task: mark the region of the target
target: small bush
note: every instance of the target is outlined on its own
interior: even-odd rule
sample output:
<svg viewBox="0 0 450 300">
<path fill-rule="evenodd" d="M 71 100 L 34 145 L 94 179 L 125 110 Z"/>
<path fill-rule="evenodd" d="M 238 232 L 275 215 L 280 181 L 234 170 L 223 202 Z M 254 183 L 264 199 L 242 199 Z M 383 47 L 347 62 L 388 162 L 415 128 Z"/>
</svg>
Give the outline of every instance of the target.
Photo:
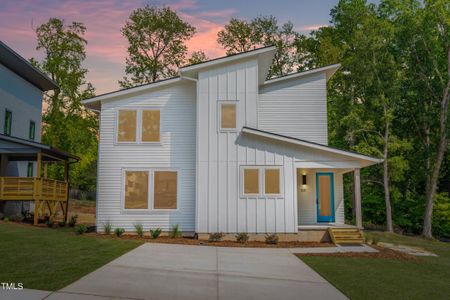
<svg viewBox="0 0 450 300">
<path fill-rule="evenodd" d="M 112 226 L 110 222 L 111 221 L 105 221 L 107 222 L 103 223 L 103 230 L 105 234 L 110 235 L 112 231 Z"/>
<path fill-rule="evenodd" d="M 143 225 L 139 223 L 135 223 L 137 224 L 134 224 L 135 229 L 138 236 L 142 238 L 144 236 L 144 232 Z"/>
<path fill-rule="evenodd" d="M 14 216 L 10 216 L 10 221 L 15 222 L 22 222 L 23 220 L 23 216 L 19 215 L 12 215 Z"/>
<path fill-rule="evenodd" d="M 69 224 L 70 227 L 74 227 L 76 225 L 78 216 L 76 213 L 76 215 L 72 215 L 70 219 Z"/>
<path fill-rule="evenodd" d="M 117 237 L 121 237 L 125 231 L 125 229 L 123 228 L 116 228 L 115 231 L 115 233 Z"/>
<path fill-rule="evenodd" d="M 162 231 L 161 228 L 157 228 L 153 230 L 151 228 L 150 230 L 150 234 L 153 239 L 155 239 L 159 237 Z"/>
<path fill-rule="evenodd" d="M 181 236 L 181 232 L 180 228 L 178 224 L 174 225 L 173 225 L 169 233 L 169 237 L 172 238 L 177 238 Z"/>
<path fill-rule="evenodd" d="M 54 226 L 54 222 L 50 220 L 48 220 L 47 219 L 46 224 L 49 228 L 53 228 Z"/>
<path fill-rule="evenodd" d="M 236 237 L 236 241 L 239 243 L 247 243 L 249 239 L 249 235 L 246 233 L 239 233 L 234 237 Z"/>
<path fill-rule="evenodd" d="M 5 222 L 9 222 L 9 218 L 7 217 L 3 217 L 3 221 Z"/>
<path fill-rule="evenodd" d="M 86 225 L 82 224 L 81 224 L 77 227 L 76 232 L 77 234 L 81 235 L 85 233 L 86 233 L 87 229 Z"/>
<path fill-rule="evenodd" d="M 59 227 L 65 227 L 66 226 L 66 222 L 64 221 L 59 221 L 58 224 Z"/>
<path fill-rule="evenodd" d="M 209 242 L 216 242 L 221 241 L 224 236 L 225 235 L 221 232 L 217 232 L 215 233 L 211 233 L 209 236 Z"/>
<path fill-rule="evenodd" d="M 277 234 L 273 233 L 274 234 L 266 234 L 265 239 L 265 243 L 268 244 L 278 244 L 279 238 Z"/>
</svg>

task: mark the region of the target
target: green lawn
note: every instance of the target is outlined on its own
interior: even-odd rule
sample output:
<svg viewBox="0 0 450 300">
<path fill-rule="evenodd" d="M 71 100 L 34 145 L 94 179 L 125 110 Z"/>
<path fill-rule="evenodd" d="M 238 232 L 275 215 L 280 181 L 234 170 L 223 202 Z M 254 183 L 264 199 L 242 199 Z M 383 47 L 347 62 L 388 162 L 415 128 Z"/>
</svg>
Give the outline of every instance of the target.
<svg viewBox="0 0 450 300">
<path fill-rule="evenodd" d="M 76 235 L 71 228 L 55 229 L 41 228 L 24 225 L 1 223 L 0 228 L 0 282 L 6 282 L 23 283 L 25 288 L 48 290 L 52 291 L 62 288 L 141 244 L 140 242 L 127 240 L 101 239 L 97 237 Z"/>
<path fill-rule="evenodd" d="M 374 237 L 379 241 L 420 247 L 436 253 L 440 257 L 422 257 L 415 261 L 401 261 L 389 259 L 381 259 L 354 257 L 321 257 L 317 256 L 301 257 L 301 259 L 319 273 L 351 299 L 449 299 L 450 295 L 450 244 L 436 241 L 430 241 L 417 237 L 410 237 L 378 232 L 366 232 L 365 236 Z"/>
</svg>

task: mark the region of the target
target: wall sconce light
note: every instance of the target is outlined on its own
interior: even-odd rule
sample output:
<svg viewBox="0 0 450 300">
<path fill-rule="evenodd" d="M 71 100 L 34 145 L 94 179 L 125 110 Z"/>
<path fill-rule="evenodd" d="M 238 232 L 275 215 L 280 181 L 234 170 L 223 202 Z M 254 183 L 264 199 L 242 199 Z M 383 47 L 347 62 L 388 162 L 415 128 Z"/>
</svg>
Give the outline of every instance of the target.
<svg viewBox="0 0 450 300">
<path fill-rule="evenodd" d="M 305 187 L 306 187 L 307 183 L 307 176 L 308 175 L 304 174 L 302 176 L 302 186 Z"/>
</svg>

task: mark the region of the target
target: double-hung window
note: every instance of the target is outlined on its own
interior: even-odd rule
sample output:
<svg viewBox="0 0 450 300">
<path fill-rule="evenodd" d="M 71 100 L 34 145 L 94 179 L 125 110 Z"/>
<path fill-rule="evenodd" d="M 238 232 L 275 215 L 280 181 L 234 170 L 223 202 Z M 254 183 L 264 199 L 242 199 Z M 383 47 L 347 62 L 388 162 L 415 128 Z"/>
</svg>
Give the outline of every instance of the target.
<svg viewBox="0 0 450 300">
<path fill-rule="evenodd" d="M 177 209 L 178 179 L 178 171 L 170 170 L 155 170 L 150 169 L 146 170 L 124 170 L 124 185 L 123 208 L 128 211 L 148 210 L 172 210 Z"/>
<path fill-rule="evenodd" d="M 243 166 L 241 170 L 241 186 L 242 196 L 254 196 L 275 197 L 281 195 L 281 182 L 282 178 L 281 173 L 281 167 L 273 166 Z"/>
<path fill-rule="evenodd" d="M 117 137 L 116 139 L 118 143 L 149 143 L 160 142 L 160 110 L 152 109 L 123 109 L 118 111 L 117 116 Z"/>
</svg>

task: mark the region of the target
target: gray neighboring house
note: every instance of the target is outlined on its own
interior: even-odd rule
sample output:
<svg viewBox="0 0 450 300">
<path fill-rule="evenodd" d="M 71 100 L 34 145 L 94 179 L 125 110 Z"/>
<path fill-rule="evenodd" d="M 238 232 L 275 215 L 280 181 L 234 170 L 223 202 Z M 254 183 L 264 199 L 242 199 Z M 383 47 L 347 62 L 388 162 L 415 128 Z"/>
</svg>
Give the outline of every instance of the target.
<svg viewBox="0 0 450 300">
<path fill-rule="evenodd" d="M 67 159 L 67 154 L 40 143 L 41 139 L 41 120 L 43 92 L 58 89 L 57 84 L 0 40 L 0 177 L 1 181 L 0 188 L 0 200 L 8 200 L 0 202 L 0 214 L 11 215 L 34 210 L 33 201 L 9 201 L 13 198 L 15 199 L 20 196 L 29 197 L 25 194 L 33 189 L 27 187 L 27 180 L 22 178 L 39 177 L 37 170 L 38 158 L 42 158 L 42 164 L 59 159 Z M 15 178 L 14 181 L 6 182 L 7 178 Z M 11 194 L 14 189 L 15 195 Z M 45 159 L 41 157 L 47 155 Z"/>
</svg>

